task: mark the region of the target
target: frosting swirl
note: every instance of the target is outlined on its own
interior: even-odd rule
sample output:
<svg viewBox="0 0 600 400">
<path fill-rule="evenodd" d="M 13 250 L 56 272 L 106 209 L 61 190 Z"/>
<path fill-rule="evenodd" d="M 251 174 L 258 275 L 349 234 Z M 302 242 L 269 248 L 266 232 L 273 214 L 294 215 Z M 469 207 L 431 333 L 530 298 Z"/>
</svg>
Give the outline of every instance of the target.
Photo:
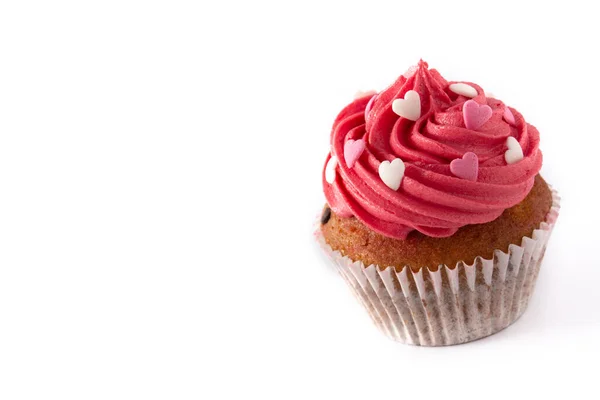
<svg viewBox="0 0 600 400">
<path fill-rule="evenodd" d="M 536 128 L 526 122 L 521 114 L 510 107 L 510 118 L 506 117 L 506 107 L 501 101 L 487 97 L 479 86 L 465 81 L 478 93 L 472 98 L 452 92 L 449 83 L 434 69 L 430 70 L 425 62 L 421 61 L 418 66 L 379 94 L 360 97 L 344 108 L 335 119 L 331 135 L 331 152 L 326 161 L 325 166 L 333 155 L 337 157 L 335 180 L 330 184 L 325 179 L 325 167 L 323 172 L 323 186 L 327 201 L 335 213 L 343 217 L 355 216 L 371 229 L 389 237 L 404 239 L 413 229 L 433 237 L 452 236 L 461 226 L 489 222 L 500 216 L 504 210 L 521 202 L 528 194 L 541 167 L 542 155 L 539 149 L 539 134 Z M 394 99 L 402 99 L 410 89 L 419 93 L 421 109 L 420 116 L 415 122 L 398 115 L 391 109 Z M 400 158 L 406 165 L 400 188 L 394 191 L 384 183 L 378 173 L 380 163 Z M 469 99 L 492 108 L 491 117 L 475 130 L 466 128 L 463 115 L 463 106 Z M 476 153 L 478 161 L 478 173 L 476 181 L 462 179 L 451 172 L 450 163 L 468 152 Z M 343 161 L 346 141 L 364 139 L 365 148 L 351 168 Z M 508 137 L 514 137 L 522 148 L 523 158 L 516 163 L 508 164 L 505 158 Z"/>
</svg>

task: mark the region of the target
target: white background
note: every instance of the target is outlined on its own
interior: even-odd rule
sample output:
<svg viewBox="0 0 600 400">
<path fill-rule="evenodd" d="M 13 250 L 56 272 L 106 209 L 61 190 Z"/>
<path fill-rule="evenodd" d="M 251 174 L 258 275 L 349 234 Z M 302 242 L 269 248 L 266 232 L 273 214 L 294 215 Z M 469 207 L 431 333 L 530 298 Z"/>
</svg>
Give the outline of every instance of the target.
<svg viewBox="0 0 600 400">
<path fill-rule="evenodd" d="M 424 1 L 269 2 L 257 0 L 208 2 L 148 1 L 51 2 L 5 1 L 0 5 L 0 399 L 222 399 L 519 398 L 552 394 L 580 399 L 597 398 L 600 315 L 598 238 L 599 70 L 597 41 L 600 33 L 594 2 Z M 521 111 L 542 133 L 543 176 L 561 192 L 563 206 L 529 310 L 517 323 L 497 335 L 471 344 L 445 348 L 417 348 L 395 343 L 381 335 L 318 250 L 312 238 L 313 223 L 324 202 L 320 174 L 328 149 L 329 131 L 335 115 L 359 89 L 382 89 L 422 57 L 450 80 L 470 80 Z"/>
</svg>

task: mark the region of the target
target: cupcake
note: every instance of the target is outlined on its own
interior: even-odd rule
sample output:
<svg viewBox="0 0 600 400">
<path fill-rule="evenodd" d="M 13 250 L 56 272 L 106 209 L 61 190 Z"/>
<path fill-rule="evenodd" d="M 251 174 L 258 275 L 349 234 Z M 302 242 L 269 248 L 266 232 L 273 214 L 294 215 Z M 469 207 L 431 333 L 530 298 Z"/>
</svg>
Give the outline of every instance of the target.
<svg viewBox="0 0 600 400">
<path fill-rule="evenodd" d="M 413 345 L 436 346 L 464 343 L 490 335 L 512 324 L 525 310 L 533 290 L 548 239 L 559 212 L 559 197 L 539 174 L 542 163 L 539 133 L 518 111 L 487 95 L 481 87 L 471 82 L 449 82 L 422 60 L 382 92 L 361 94 L 340 112 L 332 126 L 330 154 L 326 158 L 322 179 L 326 202 L 317 232 L 317 239 L 375 323 L 384 333 L 395 340 Z"/>
</svg>

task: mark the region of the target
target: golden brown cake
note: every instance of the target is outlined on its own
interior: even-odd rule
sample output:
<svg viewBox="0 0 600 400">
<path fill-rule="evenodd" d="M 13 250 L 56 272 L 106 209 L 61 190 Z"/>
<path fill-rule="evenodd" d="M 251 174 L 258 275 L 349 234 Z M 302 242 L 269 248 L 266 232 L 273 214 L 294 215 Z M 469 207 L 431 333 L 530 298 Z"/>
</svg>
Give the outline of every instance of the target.
<svg viewBox="0 0 600 400">
<path fill-rule="evenodd" d="M 422 267 L 436 268 L 440 265 L 454 266 L 461 260 L 471 265 L 477 256 L 491 258 L 495 249 L 507 252 L 510 244 L 519 244 L 524 236 L 531 237 L 532 233 L 545 219 L 552 205 L 552 192 L 539 174 L 531 191 L 522 202 L 504 211 L 501 216 L 493 221 L 483 224 L 468 225 L 460 228 L 452 236 L 440 238 L 429 237 L 417 231 L 412 231 L 404 240 L 387 237 L 371 230 L 354 217 L 346 218 L 337 217 L 326 204 L 321 219 L 321 230 L 328 246 L 353 260 L 360 260 L 367 265 L 375 264 L 383 267 L 394 266 L 398 272 L 405 266 L 410 266 L 413 271 L 417 271 Z"/>
</svg>

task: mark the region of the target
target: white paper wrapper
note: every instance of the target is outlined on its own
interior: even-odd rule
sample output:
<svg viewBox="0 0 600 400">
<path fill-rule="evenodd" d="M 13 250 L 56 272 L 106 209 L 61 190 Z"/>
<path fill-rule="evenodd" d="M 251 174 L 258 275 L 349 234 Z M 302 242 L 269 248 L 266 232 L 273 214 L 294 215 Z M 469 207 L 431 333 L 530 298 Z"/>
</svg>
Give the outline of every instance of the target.
<svg viewBox="0 0 600 400">
<path fill-rule="evenodd" d="M 511 244 L 507 253 L 495 249 L 493 259 L 476 258 L 472 266 L 459 261 L 453 269 L 442 265 L 435 271 L 423 267 L 416 273 L 406 266 L 399 273 L 392 267 L 384 268 L 374 265 L 366 266 L 360 261 L 355 262 L 328 247 L 318 228 L 317 240 L 334 262 L 338 271 L 348 284 L 357 298 L 366 309 L 374 322 L 386 335 L 402 343 L 425 346 L 437 346 L 459 344 L 482 338 L 502 330 L 518 319 L 525 310 L 534 288 L 549 237 L 559 213 L 560 199 L 557 192 L 553 190 L 553 205 L 545 220 L 531 236 L 522 238 L 521 246 Z"/>
</svg>

